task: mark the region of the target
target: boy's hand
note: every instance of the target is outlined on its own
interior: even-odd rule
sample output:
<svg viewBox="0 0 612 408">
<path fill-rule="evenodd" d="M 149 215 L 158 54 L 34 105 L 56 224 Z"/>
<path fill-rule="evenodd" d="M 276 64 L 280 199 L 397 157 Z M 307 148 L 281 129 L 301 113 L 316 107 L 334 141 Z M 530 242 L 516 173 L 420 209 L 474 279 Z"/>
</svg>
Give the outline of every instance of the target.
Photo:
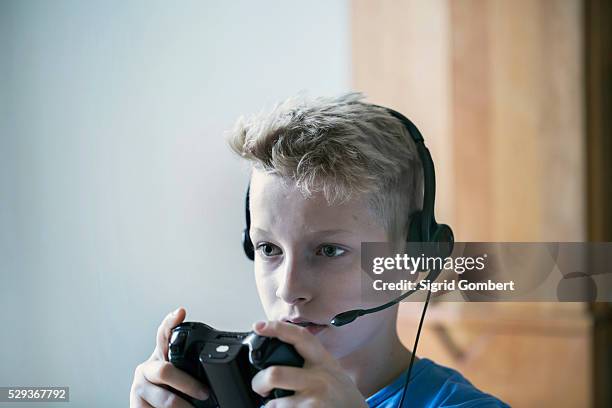
<svg viewBox="0 0 612 408">
<path fill-rule="evenodd" d="M 265 323 L 259 322 L 253 327 L 256 333 L 264 336 L 275 337 L 294 346 L 296 350 L 305 360 L 304 367 L 300 368 L 284 366 L 272 366 L 257 373 L 252 381 L 252 389 L 261 396 L 266 396 L 275 388 L 295 391 L 294 395 L 272 400 L 266 404 L 265 408 L 306 407 L 362 407 L 367 408 L 367 404 L 351 378 L 347 376 L 339 364 L 314 335 L 304 328 L 293 324 L 277 321 L 270 321 Z"/>
<path fill-rule="evenodd" d="M 182 307 L 166 316 L 159 327 L 157 333 L 156 346 L 151 357 L 136 368 L 130 394 L 130 408 L 166 407 L 185 408 L 192 408 L 192 405 L 164 387 L 169 386 L 199 400 L 208 399 L 208 389 L 191 376 L 175 367 L 168 360 L 168 346 L 171 330 L 185 319 L 186 313 Z"/>
</svg>

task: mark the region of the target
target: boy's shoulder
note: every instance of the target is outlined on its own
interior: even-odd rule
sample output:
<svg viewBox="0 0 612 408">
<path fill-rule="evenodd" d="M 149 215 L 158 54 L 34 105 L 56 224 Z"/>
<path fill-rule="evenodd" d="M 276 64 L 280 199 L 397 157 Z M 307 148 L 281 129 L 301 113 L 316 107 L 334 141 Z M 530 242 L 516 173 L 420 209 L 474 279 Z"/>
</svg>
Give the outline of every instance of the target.
<svg viewBox="0 0 612 408">
<path fill-rule="evenodd" d="M 438 364 L 428 359 L 421 359 L 413 365 L 410 384 L 403 405 L 405 407 L 450 407 L 473 408 L 508 407 L 508 405 L 491 395 L 480 391 L 461 375 L 458 371 Z M 405 371 L 399 378 L 367 399 L 370 408 L 397 408 L 401 398 L 407 373 Z"/>
</svg>

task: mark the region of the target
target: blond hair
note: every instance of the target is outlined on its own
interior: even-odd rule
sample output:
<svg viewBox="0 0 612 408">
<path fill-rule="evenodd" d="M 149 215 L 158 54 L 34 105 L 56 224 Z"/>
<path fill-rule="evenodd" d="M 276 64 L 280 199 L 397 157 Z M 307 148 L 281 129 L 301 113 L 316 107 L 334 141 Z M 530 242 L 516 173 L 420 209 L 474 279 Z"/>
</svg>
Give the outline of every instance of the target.
<svg viewBox="0 0 612 408">
<path fill-rule="evenodd" d="M 231 147 L 240 156 L 249 160 L 258 168 L 294 181 L 305 197 L 321 191 L 329 205 L 343 202 L 357 195 L 364 195 L 370 211 L 387 232 L 390 242 L 403 242 L 406 238 L 410 214 L 422 208 L 423 184 L 423 174 L 421 162 L 414 142 L 401 122 L 384 108 L 363 102 L 364 96 L 360 93 L 349 93 L 338 97 L 309 98 L 304 96 L 294 97 L 276 105 L 271 111 L 239 119 L 228 140 Z"/>
</svg>

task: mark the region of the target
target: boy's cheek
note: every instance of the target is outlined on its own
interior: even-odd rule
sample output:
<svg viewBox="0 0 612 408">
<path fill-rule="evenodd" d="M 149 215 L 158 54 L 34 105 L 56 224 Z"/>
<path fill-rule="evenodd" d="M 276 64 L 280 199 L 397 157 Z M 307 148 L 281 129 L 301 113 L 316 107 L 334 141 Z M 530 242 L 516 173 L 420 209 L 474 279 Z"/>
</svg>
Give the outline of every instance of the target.
<svg viewBox="0 0 612 408">
<path fill-rule="evenodd" d="M 256 277 L 256 284 L 259 298 L 261 303 L 268 318 L 273 319 L 273 311 L 274 303 L 279 300 L 277 299 L 276 294 L 277 289 L 272 280 L 261 279 Z"/>
</svg>

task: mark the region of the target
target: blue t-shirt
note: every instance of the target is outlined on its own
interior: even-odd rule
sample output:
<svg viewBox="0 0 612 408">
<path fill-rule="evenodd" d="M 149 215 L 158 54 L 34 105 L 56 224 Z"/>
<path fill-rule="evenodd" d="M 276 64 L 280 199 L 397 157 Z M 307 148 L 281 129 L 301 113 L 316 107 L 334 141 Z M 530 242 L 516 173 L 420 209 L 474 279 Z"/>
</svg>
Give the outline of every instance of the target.
<svg viewBox="0 0 612 408">
<path fill-rule="evenodd" d="M 510 407 L 498 399 L 477 389 L 457 371 L 437 364 L 428 359 L 421 359 L 413 364 L 410 383 L 401 408 L 431 408 L 435 407 L 454 408 L 487 408 Z M 370 408 L 400 408 L 398 405 L 401 399 L 407 374 L 407 370 L 390 384 L 377 392 L 366 400 Z"/>
</svg>

